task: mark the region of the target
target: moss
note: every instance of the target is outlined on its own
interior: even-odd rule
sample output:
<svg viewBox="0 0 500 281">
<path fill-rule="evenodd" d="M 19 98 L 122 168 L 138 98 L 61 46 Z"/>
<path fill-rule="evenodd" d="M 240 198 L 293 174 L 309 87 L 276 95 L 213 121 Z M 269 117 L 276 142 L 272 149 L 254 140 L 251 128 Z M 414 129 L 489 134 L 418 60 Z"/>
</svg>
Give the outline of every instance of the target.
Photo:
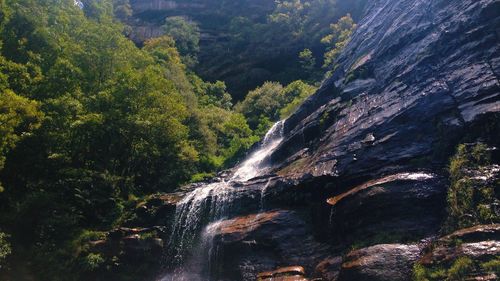
<svg viewBox="0 0 500 281">
<path fill-rule="evenodd" d="M 88 255 L 84 257 L 81 261 L 82 268 L 88 271 L 95 271 L 101 268 L 101 266 L 105 263 L 105 259 L 99 254 L 95 253 L 89 253 Z"/>
<path fill-rule="evenodd" d="M 349 83 L 358 79 L 365 79 L 373 75 L 373 73 L 371 69 L 368 66 L 364 65 L 365 66 L 361 66 L 347 73 L 345 80 L 345 84 L 349 84 Z"/>
<path fill-rule="evenodd" d="M 413 270 L 413 280 L 416 281 L 429 281 L 429 279 L 425 276 L 427 276 L 427 272 L 425 267 L 418 263 L 414 265 Z"/>
<path fill-rule="evenodd" d="M 418 263 L 414 265 L 413 270 L 412 276 L 414 281 L 426 281 L 441 280 L 445 280 L 447 277 L 447 270 L 444 268 L 440 266 L 432 267 L 433 268 L 428 268 Z"/>
<path fill-rule="evenodd" d="M 191 183 L 200 182 L 201 182 L 210 178 L 213 178 L 215 175 L 215 173 L 199 173 L 192 175 L 190 181 Z"/>
<path fill-rule="evenodd" d="M 150 231 L 152 232 L 148 232 L 142 233 L 139 235 L 141 240 L 146 240 L 153 239 L 158 237 L 158 235 L 157 231 Z"/>
<path fill-rule="evenodd" d="M 443 230 L 448 233 L 460 228 L 470 227 L 477 224 L 492 223 L 499 222 L 500 218 L 494 211 L 493 206 L 498 199 L 495 193 L 495 187 L 477 178 L 477 175 L 482 173 L 487 165 L 491 164 L 491 158 L 490 151 L 486 145 L 482 143 L 478 143 L 474 145 L 468 145 L 462 144 L 458 146 L 456 154 L 451 158 L 449 167 L 450 179 L 450 186 L 447 193 L 448 213 L 448 217 Z"/>
<path fill-rule="evenodd" d="M 325 127 L 323 126 L 327 123 L 327 119 L 328 120 L 330 116 L 329 117 L 329 113 L 328 111 L 324 111 L 321 116 L 320 119 L 320 126 L 323 127 Z"/>
<path fill-rule="evenodd" d="M 480 267 L 484 270 L 488 272 L 495 273 L 496 275 L 500 275 L 500 257 L 498 257 L 494 259 L 486 262 L 481 263 Z"/>
<path fill-rule="evenodd" d="M 8 241 L 9 237 L 7 234 L 0 232 L 0 269 L 2 269 L 2 267 L 6 259 L 12 252 L 12 250 L 9 242 Z"/>
<path fill-rule="evenodd" d="M 447 280 L 462 280 L 470 274 L 474 269 L 474 263 L 470 258 L 466 257 L 459 257 L 453 264 L 448 271 L 447 278 Z"/>
<path fill-rule="evenodd" d="M 414 281 L 438 281 L 444 280 L 451 281 L 466 280 L 471 276 L 478 274 L 491 273 L 500 274 L 500 260 L 498 257 L 485 262 L 478 261 L 466 256 L 462 256 L 449 263 L 443 264 L 438 264 L 428 267 L 418 263 L 414 265 L 412 275 Z"/>
</svg>

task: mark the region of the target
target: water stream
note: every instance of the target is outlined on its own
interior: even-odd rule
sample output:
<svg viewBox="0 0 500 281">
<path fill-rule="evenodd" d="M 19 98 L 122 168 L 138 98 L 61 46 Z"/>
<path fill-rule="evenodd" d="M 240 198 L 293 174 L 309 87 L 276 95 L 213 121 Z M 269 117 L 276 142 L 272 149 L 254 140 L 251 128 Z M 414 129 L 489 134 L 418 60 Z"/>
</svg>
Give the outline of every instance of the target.
<svg viewBox="0 0 500 281">
<path fill-rule="evenodd" d="M 169 274 L 162 277 L 160 281 L 201 281 L 210 280 L 211 263 L 217 255 L 217 245 L 213 245 L 213 239 L 220 221 L 230 216 L 236 190 L 235 183 L 244 182 L 263 174 L 269 167 L 269 162 L 267 158 L 283 140 L 283 122 L 279 121 L 270 129 L 263 139 L 259 147 L 248 156 L 235 170 L 231 177 L 199 187 L 188 194 L 177 204 L 172 233 L 168 244 L 166 257 L 170 259 L 169 263 L 174 267 Z"/>
</svg>

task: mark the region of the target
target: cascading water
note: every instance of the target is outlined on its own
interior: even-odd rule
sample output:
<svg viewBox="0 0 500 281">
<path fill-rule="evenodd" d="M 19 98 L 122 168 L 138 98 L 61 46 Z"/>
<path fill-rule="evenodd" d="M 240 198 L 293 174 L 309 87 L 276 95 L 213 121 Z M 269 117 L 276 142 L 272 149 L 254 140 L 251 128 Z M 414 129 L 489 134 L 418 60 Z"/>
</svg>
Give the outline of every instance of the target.
<svg viewBox="0 0 500 281">
<path fill-rule="evenodd" d="M 283 139 L 283 121 L 276 122 L 265 136 L 260 146 L 244 160 L 241 164 L 237 166 L 232 176 L 219 182 L 211 183 L 198 188 L 189 193 L 177 204 L 172 234 L 168 246 L 167 256 L 174 259 L 171 263 L 175 268 L 172 273 L 162 277 L 160 281 L 185 281 L 210 280 L 210 266 L 211 257 L 216 256 L 216 249 L 213 244 L 213 236 L 217 229 L 218 222 L 227 217 L 230 213 L 235 191 L 235 182 L 244 182 L 263 174 L 268 167 L 267 157 L 273 152 Z"/>
</svg>

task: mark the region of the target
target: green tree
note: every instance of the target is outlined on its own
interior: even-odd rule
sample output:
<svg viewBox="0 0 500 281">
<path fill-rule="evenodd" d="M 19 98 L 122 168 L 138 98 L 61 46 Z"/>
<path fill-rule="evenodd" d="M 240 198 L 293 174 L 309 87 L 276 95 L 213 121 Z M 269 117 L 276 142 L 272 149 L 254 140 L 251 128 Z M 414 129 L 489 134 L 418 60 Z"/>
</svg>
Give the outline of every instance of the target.
<svg viewBox="0 0 500 281">
<path fill-rule="evenodd" d="M 39 104 L 35 102 L 19 96 L 15 94 L 10 90 L 0 89 L 3 92 L 0 92 L 0 171 L 3 169 L 7 153 L 23 138 L 27 137 L 35 129 L 39 126 L 43 115 L 39 110 Z M 0 193 L 3 189 L 1 182 L 0 184 Z"/>
<path fill-rule="evenodd" d="M 336 66 L 334 64 L 337 57 L 338 57 L 349 41 L 351 36 L 355 29 L 356 25 L 350 15 L 350 13 L 343 17 L 336 23 L 330 25 L 330 33 L 321 39 L 321 42 L 327 46 L 327 50 L 324 56 L 324 63 L 323 67 L 331 71 L 335 69 Z"/>
<path fill-rule="evenodd" d="M 113 9 L 115 17 L 123 21 L 125 21 L 131 16 L 133 12 L 129 0 L 113 0 Z"/>
<path fill-rule="evenodd" d="M 236 106 L 236 110 L 241 113 L 246 117 L 251 128 L 255 130 L 256 134 L 261 136 L 267 132 L 274 122 L 287 117 L 292 114 L 301 103 L 316 90 L 316 88 L 301 81 L 295 81 L 284 87 L 280 84 L 276 82 L 267 82 L 249 93 L 245 99 Z"/>
<path fill-rule="evenodd" d="M 197 24 L 193 22 L 186 20 L 184 17 L 176 16 L 165 18 L 165 23 L 163 27 L 164 32 L 175 40 L 177 47 L 185 62 L 189 66 L 194 66 L 197 62 L 197 57 L 199 50 L 200 32 Z"/>
<path fill-rule="evenodd" d="M 280 109 L 280 115 L 281 119 L 284 119 L 291 115 L 303 102 L 306 99 L 316 91 L 316 87 L 307 84 L 302 81 L 294 81 L 285 87 L 283 91 L 286 100 L 286 104 Z"/>
<path fill-rule="evenodd" d="M 249 92 L 245 99 L 236 106 L 236 110 L 244 115 L 247 119 L 251 128 L 256 129 L 259 124 L 261 119 L 266 118 L 275 121 L 279 120 L 279 111 L 285 103 L 285 99 L 283 93 L 283 86 L 276 82 L 266 82 L 261 86 L 252 91 Z"/>
<path fill-rule="evenodd" d="M 6 258 L 12 253 L 12 251 L 10 243 L 8 241 L 9 236 L 6 234 L 2 232 L 0 232 L 0 270 L 2 270 L 5 263 Z"/>
</svg>

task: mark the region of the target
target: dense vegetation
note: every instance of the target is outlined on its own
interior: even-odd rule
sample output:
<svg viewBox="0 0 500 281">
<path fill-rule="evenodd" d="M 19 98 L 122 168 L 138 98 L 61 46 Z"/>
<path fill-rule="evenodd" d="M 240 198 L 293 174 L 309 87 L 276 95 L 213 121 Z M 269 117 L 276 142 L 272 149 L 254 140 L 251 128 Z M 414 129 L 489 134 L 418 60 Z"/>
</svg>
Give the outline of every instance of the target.
<svg viewBox="0 0 500 281">
<path fill-rule="evenodd" d="M 450 186 L 447 193 L 448 213 L 447 219 L 442 230 L 443 234 L 449 234 L 457 230 L 478 225 L 500 223 L 500 216 L 497 209 L 499 204 L 498 196 L 500 183 L 494 176 L 493 170 L 499 166 L 493 165 L 491 152 L 492 148 L 483 143 L 479 143 L 460 144 L 451 159 L 449 167 L 450 179 Z M 450 280 L 465 280 L 476 272 L 486 272 L 500 274 L 500 260 L 497 256 L 484 260 L 472 258 L 467 256 L 461 256 L 454 258 L 450 258 L 448 262 L 427 267 L 417 263 L 414 267 L 414 281 Z M 463 241 L 455 239 L 447 242 L 449 247 L 459 246 Z"/>
<path fill-rule="evenodd" d="M 119 20 L 131 16 L 129 1 L 65 0 L 0 0 L 0 272 L 32 272 L 41 280 L 77 280 L 103 263 L 102 257 L 94 254 L 80 256 L 85 241 L 99 237 L 105 231 L 122 224 L 127 218 L 127 210 L 148 194 L 173 191 L 184 183 L 202 179 L 238 161 L 254 143 L 258 141 L 273 123 L 290 115 L 301 102 L 314 92 L 315 88 L 302 80 L 284 86 L 277 82 L 267 82 L 249 93 L 246 99 L 235 106 L 224 82 L 205 82 L 192 71 L 199 54 L 199 31 L 196 25 L 177 17 L 167 18 L 164 27 L 167 35 L 148 40 L 139 48 L 125 36 L 130 31 Z M 296 1 L 295 5 L 300 4 L 300 17 L 296 18 L 296 10 L 285 1 L 280 3 L 268 23 L 280 28 L 266 31 L 268 35 L 258 38 L 272 38 L 271 34 L 297 33 L 295 40 L 303 40 L 315 24 L 306 20 L 314 12 L 309 4 Z M 245 19 L 240 18 L 233 21 L 232 52 L 239 52 L 240 37 L 246 32 L 261 32 L 264 27 L 256 24 L 245 26 Z M 334 24 L 328 42 L 332 51 L 341 40 L 344 45 L 354 25 L 346 18 L 349 24 L 339 32 Z M 309 82 L 314 83 L 322 79 L 310 50 L 302 57 L 304 70 L 308 70 Z"/>
<path fill-rule="evenodd" d="M 312 83 L 320 81 L 324 72 L 332 67 L 333 56 L 324 57 L 324 54 L 341 45 L 336 42 L 337 36 L 349 35 L 345 33 L 338 33 L 332 25 L 349 13 L 356 22 L 360 17 L 367 0 L 296 0 L 262 1 L 241 0 L 237 1 L 217 0 L 205 0 L 192 3 L 173 2 L 181 4 L 173 10 L 165 9 L 153 5 L 146 10 L 142 8 L 128 5 L 128 0 L 120 0 L 120 10 L 129 11 L 120 18 L 131 26 L 162 26 L 161 31 L 181 40 L 182 44 L 190 49 L 189 56 L 197 58 L 189 62 L 200 61 L 197 65 L 189 63 L 201 76 L 210 81 L 224 80 L 235 100 L 241 101 L 248 92 L 266 81 L 277 81 L 284 85 L 299 79 Z M 304 50 L 306 55 L 306 66 L 299 56 Z M 198 42 L 195 35 L 200 32 L 203 36 Z M 344 20 L 340 22 L 343 29 L 348 22 Z M 197 4 L 206 5 L 201 8 L 196 8 Z M 188 48 L 184 48 L 183 55 Z"/>
<path fill-rule="evenodd" d="M 495 188 L 500 186 L 500 182 L 496 182 L 489 179 L 493 174 L 491 163 L 491 152 L 487 145 L 480 143 L 473 145 L 469 145 L 461 144 L 458 148 L 450 163 L 450 170 L 451 184 L 448 193 L 448 209 L 449 214 L 447 224 L 447 231 L 449 232 L 456 229 L 469 227 L 480 224 L 500 223 L 500 216 L 496 213 L 496 209 L 499 203 L 497 197 Z"/>
</svg>

